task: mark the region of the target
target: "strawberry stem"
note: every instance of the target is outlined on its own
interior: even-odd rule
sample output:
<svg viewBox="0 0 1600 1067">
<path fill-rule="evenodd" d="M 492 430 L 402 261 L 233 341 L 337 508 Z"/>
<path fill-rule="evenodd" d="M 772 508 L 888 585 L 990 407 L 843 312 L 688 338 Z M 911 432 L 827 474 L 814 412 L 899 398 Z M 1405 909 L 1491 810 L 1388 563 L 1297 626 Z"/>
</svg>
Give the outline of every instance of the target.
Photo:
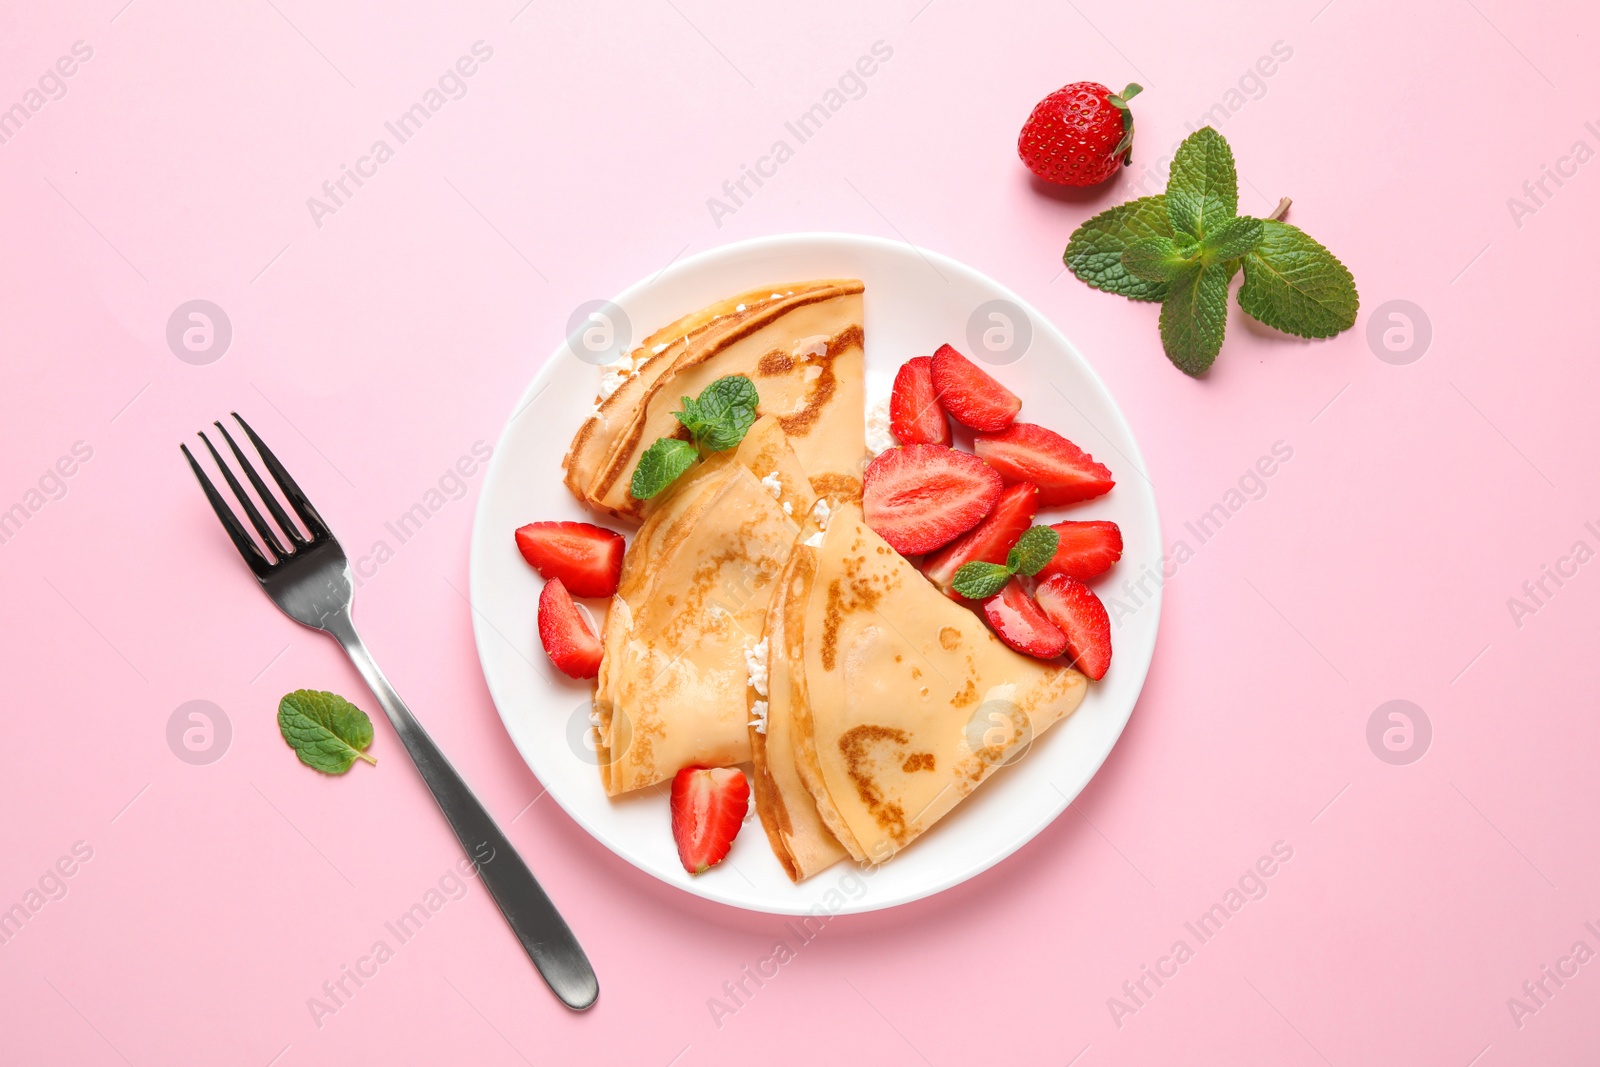
<svg viewBox="0 0 1600 1067">
<path fill-rule="evenodd" d="M 1144 90 L 1138 83 L 1129 83 L 1121 94 L 1109 94 L 1108 99 L 1116 108 L 1127 110 L 1127 102 Z"/>
<path fill-rule="evenodd" d="M 1266 216 L 1267 220 L 1275 221 L 1280 220 L 1286 215 L 1291 205 L 1291 199 L 1288 197 L 1282 197 L 1277 205 L 1270 214 Z"/>
<path fill-rule="evenodd" d="M 1113 158 L 1121 154 L 1123 166 L 1131 165 L 1131 150 L 1134 128 L 1134 122 L 1131 110 L 1126 102 L 1143 91 L 1141 86 L 1130 82 L 1121 94 L 1108 94 L 1107 101 L 1121 111 L 1124 125 L 1124 134 L 1111 154 Z"/>
</svg>

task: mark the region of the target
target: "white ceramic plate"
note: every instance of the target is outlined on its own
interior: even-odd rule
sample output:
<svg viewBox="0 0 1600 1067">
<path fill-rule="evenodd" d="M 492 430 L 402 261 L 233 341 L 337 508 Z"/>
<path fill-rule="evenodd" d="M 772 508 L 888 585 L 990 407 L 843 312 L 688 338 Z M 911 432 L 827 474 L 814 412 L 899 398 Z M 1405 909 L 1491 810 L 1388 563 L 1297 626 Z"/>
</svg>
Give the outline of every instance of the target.
<svg viewBox="0 0 1600 1067">
<path fill-rule="evenodd" d="M 846 862 L 797 886 L 786 878 L 753 813 L 724 864 L 699 877 L 688 876 L 678 861 L 670 829 L 666 784 L 613 801 L 604 795 L 589 734 L 589 683 L 569 681 L 553 668 L 538 645 L 535 605 L 542 582 L 515 549 L 513 531 L 530 520 L 597 519 L 578 505 L 561 484 L 560 462 L 577 427 L 592 405 L 601 370 L 562 342 L 520 398 L 495 450 L 477 510 L 471 546 L 470 579 L 476 643 L 488 686 L 512 740 L 551 796 L 588 832 L 635 866 L 687 892 L 737 907 L 773 913 L 863 912 L 917 900 L 973 877 L 1013 853 L 1057 817 L 1095 774 L 1131 716 L 1152 657 L 1159 620 L 1159 592 L 1115 626 L 1113 666 L 1073 715 L 1038 739 L 1024 757 L 1002 770 L 895 860 L 868 875 Z M 1112 469 L 1118 486 L 1106 497 L 1041 517 L 1103 518 L 1118 521 L 1126 541 L 1123 560 L 1096 583 L 1104 595 L 1161 557 L 1157 509 L 1132 432 L 1097 374 L 1054 325 L 999 283 L 947 257 L 881 239 L 845 234 L 805 234 L 756 239 L 700 254 L 632 287 L 613 300 L 627 317 L 612 343 L 634 345 L 652 330 L 694 309 L 749 288 L 821 277 L 857 277 L 864 281 L 868 404 L 887 394 L 899 363 L 949 342 L 977 360 L 1024 400 L 1022 418 L 1060 431 Z"/>
</svg>

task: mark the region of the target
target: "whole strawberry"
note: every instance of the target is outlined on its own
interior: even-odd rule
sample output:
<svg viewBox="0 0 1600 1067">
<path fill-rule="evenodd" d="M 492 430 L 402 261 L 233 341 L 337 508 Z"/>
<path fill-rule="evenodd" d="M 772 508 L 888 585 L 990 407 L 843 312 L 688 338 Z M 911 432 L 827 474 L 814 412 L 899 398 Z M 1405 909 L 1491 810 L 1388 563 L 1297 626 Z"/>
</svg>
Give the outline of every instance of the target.
<svg viewBox="0 0 1600 1067">
<path fill-rule="evenodd" d="M 1036 106 L 1022 128 L 1018 143 L 1018 154 L 1031 171 L 1046 181 L 1072 186 L 1089 186 L 1103 181 L 1128 162 L 1134 128 L 1133 116 L 1126 103 L 1143 89 L 1138 84 L 1129 84 L 1121 94 L 1114 94 L 1105 86 L 1092 82 L 1076 82 L 1049 95 Z"/>
</svg>

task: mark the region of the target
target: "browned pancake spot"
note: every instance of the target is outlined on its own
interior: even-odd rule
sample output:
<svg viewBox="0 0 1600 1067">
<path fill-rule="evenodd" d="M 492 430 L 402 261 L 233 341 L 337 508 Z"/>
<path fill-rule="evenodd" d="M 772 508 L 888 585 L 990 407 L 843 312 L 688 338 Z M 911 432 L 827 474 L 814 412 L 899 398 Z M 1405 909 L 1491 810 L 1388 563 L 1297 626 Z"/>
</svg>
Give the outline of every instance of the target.
<svg viewBox="0 0 1600 1067">
<path fill-rule="evenodd" d="M 779 350 L 774 350 L 762 356 L 757 365 L 757 373 L 762 376 L 771 377 L 786 374 L 794 368 L 793 358 Z"/>
<path fill-rule="evenodd" d="M 825 353 L 812 359 L 821 365 L 821 374 L 810 384 L 799 411 L 779 418 L 782 429 L 791 437 L 803 436 L 808 433 L 835 392 L 837 385 L 834 364 L 836 357 L 846 351 L 861 347 L 863 339 L 861 327 L 853 325 L 828 340 Z"/>
<path fill-rule="evenodd" d="M 902 764 L 901 769 L 908 774 L 921 770 L 933 771 L 935 767 L 935 760 L 932 752 L 911 753 Z"/>
<path fill-rule="evenodd" d="M 960 646 L 961 640 L 960 631 L 954 627 L 944 626 L 939 631 L 939 640 L 942 647 L 947 651 L 953 651 Z"/>
<path fill-rule="evenodd" d="M 908 736 L 904 731 L 879 725 L 864 724 L 854 727 L 839 737 L 838 745 L 845 762 L 846 772 L 856 787 L 859 797 L 879 826 L 899 844 L 905 841 L 907 829 L 903 808 L 897 803 L 886 802 L 871 770 L 871 749 L 873 745 L 884 742 L 899 745 L 907 744 Z"/>
<path fill-rule="evenodd" d="M 956 693 L 951 699 L 951 704 L 955 707 L 959 708 L 975 703 L 979 697 L 972 680 L 969 676 L 961 690 Z"/>
<path fill-rule="evenodd" d="M 833 671 L 836 665 L 839 627 L 845 616 L 858 610 L 875 610 L 881 594 L 864 581 L 851 577 L 847 588 L 845 579 L 834 578 L 829 584 L 824 617 L 824 626 L 821 657 L 825 671 Z M 854 575 L 859 568 L 846 564 L 845 569 L 847 576 Z"/>
<path fill-rule="evenodd" d="M 813 492 L 818 496 L 844 502 L 859 502 L 862 495 L 862 485 L 858 479 L 845 475 L 828 473 L 809 478 Z"/>
</svg>

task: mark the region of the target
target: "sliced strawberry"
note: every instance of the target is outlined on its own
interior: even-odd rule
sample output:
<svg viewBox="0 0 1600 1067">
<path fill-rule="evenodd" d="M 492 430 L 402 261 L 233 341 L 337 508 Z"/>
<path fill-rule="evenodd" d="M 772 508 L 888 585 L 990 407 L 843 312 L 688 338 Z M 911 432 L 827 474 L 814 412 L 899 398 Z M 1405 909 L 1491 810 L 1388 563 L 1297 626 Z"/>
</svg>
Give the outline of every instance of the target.
<svg viewBox="0 0 1600 1067">
<path fill-rule="evenodd" d="M 960 602 L 966 602 L 953 588 L 955 573 L 967 562 L 1004 563 L 1010 550 L 1032 523 L 1038 504 L 1038 489 L 1030 483 L 1018 483 L 1006 489 L 999 497 L 992 512 L 973 529 L 926 559 L 922 565 L 923 573 L 951 598 Z"/>
<path fill-rule="evenodd" d="M 1004 486 L 999 474 L 973 455 L 940 445 L 920 444 L 891 448 L 875 458 L 863 473 L 863 515 L 866 523 L 902 555 L 913 555 L 939 548 L 973 527 L 991 511 Z"/>
<path fill-rule="evenodd" d="M 546 583 L 539 598 L 538 627 L 542 646 L 553 663 L 564 673 L 573 678 L 593 678 L 597 676 L 602 656 L 602 645 L 577 608 L 561 579 L 553 578 Z"/>
<path fill-rule="evenodd" d="M 1107 493 L 1116 484 L 1109 470 L 1060 434 L 1041 426 L 1019 422 L 1000 432 L 979 434 L 974 441 L 974 452 L 1001 473 L 1007 484 L 1029 480 L 1040 488 L 1040 506 L 1064 505 L 1090 499 Z"/>
<path fill-rule="evenodd" d="M 624 538 L 620 534 L 586 522 L 566 521 L 543 521 L 526 525 L 516 530 L 516 544 L 525 560 L 547 579 L 560 579 L 572 595 L 580 597 L 608 597 L 616 593 L 625 550 Z"/>
<path fill-rule="evenodd" d="M 1116 523 L 1108 521 L 1065 521 L 1051 524 L 1059 538 L 1056 554 L 1036 575 L 1042 580 L 1058 573 L 1082 580 L 1095 577 L 1105 572 L 1120 559 L 1123 549 L 1121 533 Z"/>
<path fill-rule="evenodd" d="M 1022 406 L 1022 400 L 947 343 L 940 347 L 931 359 L 931 375 L 936 393 L 945 410 L 959 422 L 977 431 L 999 431 L 1010 425 Z"/>
<path fill-rule="evenodd" d="M 1040 659 L 1052 659 L 1062 654 L 1067 646 L 1067 638 L 1043 612 L 1018 579 L 1013 576 L 1001 592 L 983 601 L 982 608 L 985 617 L 1004 643 L 1015 650 Z"/>
<path fill-rule="evenodd" d="M 673 781 L 670 799 L 671 825 L 680 860 L 689 873 L 698 875 L 720 862 L 727 854 L 747 814 L 750 788 L 743 772 L 736 768 L 685 767 L 679 771 Z"/>
<path fill-rule="evenodd" d="M 931 373 L 932 357 L 914 357 L 901 366 L 895 378 L 889 406 L 891 433 L 900 444 L 925 444 L 950 445 L 952 440 L 950 427 L 936 394 Z"/>
<path fill-rule="evenodd" d="M 1091 679 L 1099 680 L 1104 677 L 1112 656 L 1110 621 L 1105 607 L 1095 592 L 1081 581 L 1063 574 L 1057 574 L 1039 584 L 1035 592 L 1037 604 L 1066 637 L 1066 654 L 1075 661 L 1074 665 Z"/>
</svg>

